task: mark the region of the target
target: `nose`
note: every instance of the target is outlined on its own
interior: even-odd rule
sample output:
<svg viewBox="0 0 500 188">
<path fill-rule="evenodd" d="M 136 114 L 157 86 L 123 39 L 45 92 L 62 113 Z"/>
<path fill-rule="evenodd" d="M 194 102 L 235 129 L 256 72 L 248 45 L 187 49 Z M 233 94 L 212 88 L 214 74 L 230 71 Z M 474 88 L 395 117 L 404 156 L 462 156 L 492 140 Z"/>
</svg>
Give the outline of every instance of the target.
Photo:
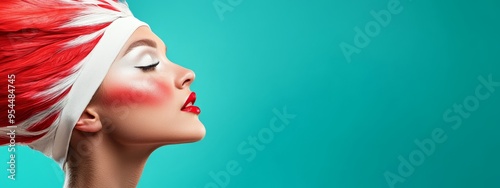
<svg viewBox="0 0 500 188">
<path fill-rule="evenodd" d="M 181 89 L 188 88 L 194 80 L 195 78 L 195 74 L 192 70 L 184 68 L 185 67 L 179 66 L 178 67 L 178 72 L 175 84 L 178 89 Z"/>
</svg>

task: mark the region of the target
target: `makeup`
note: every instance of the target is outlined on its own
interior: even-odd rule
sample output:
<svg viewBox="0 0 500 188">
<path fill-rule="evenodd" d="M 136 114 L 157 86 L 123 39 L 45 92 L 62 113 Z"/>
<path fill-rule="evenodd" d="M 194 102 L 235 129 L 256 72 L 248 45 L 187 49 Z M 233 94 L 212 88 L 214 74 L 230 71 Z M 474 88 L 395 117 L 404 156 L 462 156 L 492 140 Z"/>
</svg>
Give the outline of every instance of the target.
<svg viewBox="0 0 500 188">
<path fill-rule="evenodd" d="M 201 109 L 199 107 L 195 106 L 194 105 L 194 104 L 196 100 L 196 96 L 195 92 L 191 92 L 180 111 L 183 111 L 193 113 L 197 115 L 199 115 L 201 113 Z"/>
<path fill-rule="evenodd" d="M 174 87 L 170 86 L 164 81 L 153 79 L 144 79 L 142 80 L 134 80 L 127 82 L 120 80 L 108 85 L 109 87 L 103 89 L 102 95 L 103 97 L 103 102 L 107 104 L 116 105 L 145 104 L 152 105 L 159 105 L 172 96 L 172 92 L 170 88 Z"/>
</svg>

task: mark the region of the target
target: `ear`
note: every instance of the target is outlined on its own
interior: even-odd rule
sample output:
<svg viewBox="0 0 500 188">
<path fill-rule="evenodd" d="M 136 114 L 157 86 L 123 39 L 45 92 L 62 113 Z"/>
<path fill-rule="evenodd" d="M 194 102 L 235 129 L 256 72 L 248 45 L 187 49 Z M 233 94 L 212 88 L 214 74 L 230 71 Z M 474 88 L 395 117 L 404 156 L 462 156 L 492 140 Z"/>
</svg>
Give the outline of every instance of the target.
<svg viewBox="0 0 500 188">
<path fill-rule="evenodd" d="M 83 132 L 90 132 L 94 133 L 100 131 L 102 128 L 102 123 L 101 123 L 99 115 L 95 109 L 91 107 L 86 107 L 86 108 L 77 122 L 75 126 L 75 130 L 76 129 Z"/>
</svg>

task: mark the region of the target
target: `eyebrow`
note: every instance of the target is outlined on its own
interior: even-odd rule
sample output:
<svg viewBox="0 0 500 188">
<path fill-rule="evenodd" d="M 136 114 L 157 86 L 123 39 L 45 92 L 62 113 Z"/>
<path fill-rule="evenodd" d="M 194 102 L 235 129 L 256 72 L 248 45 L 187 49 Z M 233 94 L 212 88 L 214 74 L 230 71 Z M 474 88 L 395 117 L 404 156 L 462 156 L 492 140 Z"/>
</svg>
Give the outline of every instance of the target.
<svg viewBox="0 0 500 188">
<path fill-rule="evenodd" d="M 131 44 L 127 49 L 124 54 L 125 55 L 133 49 L 140 46 L 147 46 L 151 47 L 156 48 L 157 46 L 156 42 L 150 39 L 143 39 L 136 41 Z"/>
</svg>

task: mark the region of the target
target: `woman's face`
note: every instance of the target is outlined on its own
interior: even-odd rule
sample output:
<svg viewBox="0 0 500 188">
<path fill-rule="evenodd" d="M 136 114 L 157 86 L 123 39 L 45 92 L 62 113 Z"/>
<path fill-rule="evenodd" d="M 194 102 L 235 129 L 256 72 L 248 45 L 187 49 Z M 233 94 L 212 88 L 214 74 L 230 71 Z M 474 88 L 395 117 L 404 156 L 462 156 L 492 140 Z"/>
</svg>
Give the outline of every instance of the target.
<svg viewBox="0 0 500 188">
<path fill-rule="evenodd" d="M 205 136 L 205 128 L 198 118 L 199 108 L 195 106 L 186 105 L 188 99 L 194 97 L 189 85 L 196 79 L 194 72 L 171 62 L 166 56 L 166 46 L 148 27 L 142 26 L 137 29 L 128 40 L 111 66 L 106 76 L 91 102 L 96 108 L 103 126 L 112 126 L 110 133 L 111 138 L 125 145 L 137 145 L 141 144 L 160 145 L 198 141 Z"/>
</svg>

